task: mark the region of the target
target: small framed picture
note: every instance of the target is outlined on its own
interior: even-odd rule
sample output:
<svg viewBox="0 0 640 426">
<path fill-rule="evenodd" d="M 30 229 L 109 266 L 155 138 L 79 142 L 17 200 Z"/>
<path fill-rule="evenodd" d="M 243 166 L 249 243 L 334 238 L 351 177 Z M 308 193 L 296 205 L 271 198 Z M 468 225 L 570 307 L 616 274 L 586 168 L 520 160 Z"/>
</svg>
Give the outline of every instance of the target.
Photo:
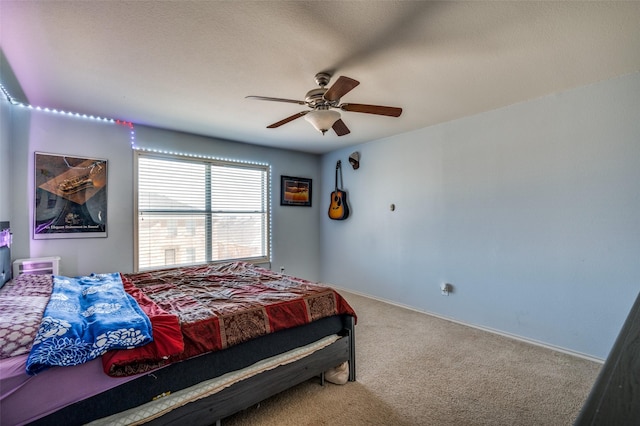
<svg viewBox="0 0 640 426">
<path fill-rule="evenodd" d="M 280 205 L 287 206 L 304 206 L 311 207 L 312 203 L 312 179 L 287 176 L 281 176 L 281 196 Z"/>
</svg>

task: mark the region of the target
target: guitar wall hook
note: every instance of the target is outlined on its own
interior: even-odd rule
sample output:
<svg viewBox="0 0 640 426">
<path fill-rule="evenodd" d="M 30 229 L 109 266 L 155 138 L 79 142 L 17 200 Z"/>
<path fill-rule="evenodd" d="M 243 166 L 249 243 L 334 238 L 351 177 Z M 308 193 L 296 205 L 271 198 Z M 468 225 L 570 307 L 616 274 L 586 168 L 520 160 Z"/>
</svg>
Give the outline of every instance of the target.
<svg viewBox="0 0 640 426">
<path fill-rule="evenodd" d="M 335 181 L 335 190 L 331 194 L 331 201 L 328 213 L 330 219 L 335 220 L 346 220 L 350 213 L 347 202 L 347 193 L 338 187 L 338 172 L 340 172 L 340 183 L 343 184 L 342 177 L 341 162 L 339 159 L 336 164 Z"/>
<path fill-rule="evenodd" d="M 356 170 L 359 168 L 359 153 L 356 151 L 357 152 L 353 152 L 349 157 L 349 162 L 355 171 Z"/>
</svg>

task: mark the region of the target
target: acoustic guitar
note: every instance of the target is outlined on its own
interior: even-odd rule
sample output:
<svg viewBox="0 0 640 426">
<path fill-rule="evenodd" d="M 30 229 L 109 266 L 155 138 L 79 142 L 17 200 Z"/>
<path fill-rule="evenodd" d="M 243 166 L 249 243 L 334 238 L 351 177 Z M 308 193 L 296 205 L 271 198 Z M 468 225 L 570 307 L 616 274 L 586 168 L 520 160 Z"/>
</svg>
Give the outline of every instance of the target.
<svg viewBox="0 0 640 426">
<path fill-rule="evenodd" d="M 342 220 L 346 219 L 349 215 L 349 210 L 347 202 L 347 193 L 344 191 L 338 188 L 338 172 L 340 172 L 340 181 L 342 185 L 342 177 L 341 162 L 342 161 L 338 160 L 336 165 L 335 186 L 335 190 L 331 194 L 331 201 L 328 213 L 330 219 L 335 220 Z"/>
</svg>

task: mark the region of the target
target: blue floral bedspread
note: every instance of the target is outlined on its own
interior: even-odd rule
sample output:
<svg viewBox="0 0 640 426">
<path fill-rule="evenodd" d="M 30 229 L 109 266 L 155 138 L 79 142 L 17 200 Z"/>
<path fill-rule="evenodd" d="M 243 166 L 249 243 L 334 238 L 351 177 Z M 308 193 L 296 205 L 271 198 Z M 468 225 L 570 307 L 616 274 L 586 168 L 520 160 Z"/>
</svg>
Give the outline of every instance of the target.
<svg viewBox="0 0 640 426">
<path fill-rule="evenodd" d="M 134 348 L 148 343 L 153 340 L 150 320 L 131 296 L 126 293 L 119 273 L 111 273 L 72 278 L 61 276 L 54 276 L 51 298 L 44 312 L 42 321 L 26 363 L 27 374 L 33 375 L 52 366 L 68 366 L 84 363 L 100 356 L 109 350 Z"/>
</svg>

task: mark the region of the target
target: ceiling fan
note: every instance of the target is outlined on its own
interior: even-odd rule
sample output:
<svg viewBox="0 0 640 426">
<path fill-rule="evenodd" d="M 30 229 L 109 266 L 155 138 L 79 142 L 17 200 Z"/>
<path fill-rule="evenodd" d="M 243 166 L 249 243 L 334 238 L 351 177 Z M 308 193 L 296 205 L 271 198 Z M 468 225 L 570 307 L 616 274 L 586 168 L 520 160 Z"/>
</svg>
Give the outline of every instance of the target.
<svg viewBox="0 0 640 426">
<path fill-rule="evenodd" d="M 245 96 L 249 99 L 293 103 L 307 106 L 312 109 L 308 111 L 302 111 L 268 126 L 266 128 L 276 128 L 303 116 L 319 131 L 324 135 L 331 127 L 339 137 L 351 132 L 342 120 L 339 112 L 332 110 L 337 109 L 346 111 L 398 117 L 402 114 L 402 108 L 374 105 L 347 103 L 340 103 L 340 98 L 360 84 L 358 81 L 341 75 L 334 84 L 328 89 L 326 87 L 332 75 L 323 71 L 315 75 L 315 80 L 320 88 L 310 90 L 306 95 L 304 101 L 260 96 Z"/>
</svg>

